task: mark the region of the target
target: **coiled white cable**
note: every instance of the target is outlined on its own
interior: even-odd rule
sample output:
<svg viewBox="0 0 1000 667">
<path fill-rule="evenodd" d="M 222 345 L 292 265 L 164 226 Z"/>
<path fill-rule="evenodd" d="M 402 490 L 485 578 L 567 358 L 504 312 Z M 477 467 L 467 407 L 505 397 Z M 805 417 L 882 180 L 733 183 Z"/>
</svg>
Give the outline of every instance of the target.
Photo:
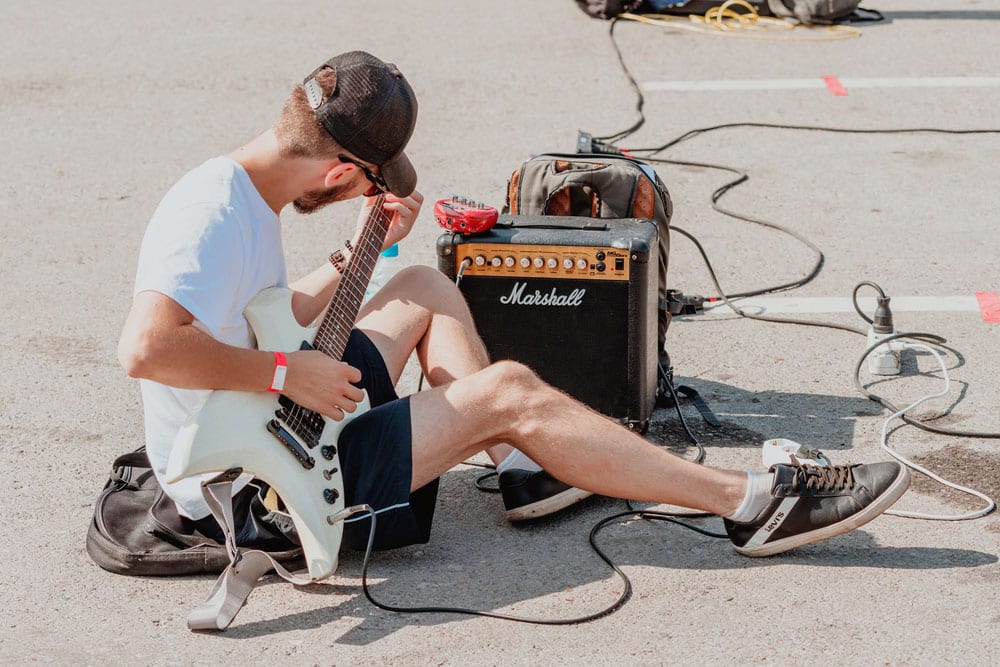
<svg viewBox="0 0 1000 667">
<path fill-rule="evenodd" d="M 979 491 L 954 483 L 911 461 L 889 447 L 888 442 L 890 423 L 904 414 L 930 400 L 946 396 L 950 388 L 950 379 L 945 362 L 937 351 L 929 346 L 918 343 L 902 343 L 895 341 L 902 348 L 926 350 L 934 356 L 940 366 L 944 382 L 943 389 L 939 392 L 927 395 L 889 416 L 883 424 L 880 445 L 886 452 L 906 466 L 929 477 L 941 484 L 958 491 L 981 498 L 988 504 L 981 509 L 962 514 L 952 515 L 942 515 L 900 510 L 887 510 L 886 514 L 903 517 L 930 520 L 955 521 L 975 519 L 991 513 L 996 507 L 995 501 Z M 869 353 L 878 347 L 876 344 Z M 889 340 L 882 343 L 888 344 Z"/>
</svg>

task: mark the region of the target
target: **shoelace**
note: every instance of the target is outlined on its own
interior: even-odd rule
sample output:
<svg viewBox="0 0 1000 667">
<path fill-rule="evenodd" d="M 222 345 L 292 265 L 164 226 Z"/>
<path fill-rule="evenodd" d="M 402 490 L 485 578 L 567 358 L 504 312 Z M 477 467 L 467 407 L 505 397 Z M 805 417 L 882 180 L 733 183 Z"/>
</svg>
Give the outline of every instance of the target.
<svg viewBox="0 0 1000 667">
<path fill-rule="evenodd" d="M 793 455 L 791 457 L 795 472 L 791 483 L 793 491 L 816 491 L 843 490 L 854 486 L 853 471 L 853 466 L 847 465 L 840 465 L 825 467 L 803 464 Z"/>
</svg>

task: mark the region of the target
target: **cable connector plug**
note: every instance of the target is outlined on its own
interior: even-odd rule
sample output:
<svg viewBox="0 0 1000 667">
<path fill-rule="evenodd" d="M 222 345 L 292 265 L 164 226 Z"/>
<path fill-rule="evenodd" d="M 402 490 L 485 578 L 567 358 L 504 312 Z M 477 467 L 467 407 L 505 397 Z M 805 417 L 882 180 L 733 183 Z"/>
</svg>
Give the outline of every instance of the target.
<svg viewBox="0 0 1000 667">
<path fill-rule="evenodd" d="M 582 131 L 578 131 L 577 145 L 576 150 L 577 153 L 591 153 L 609 154 L 631 156 L 627 148 L 622 148 L 595 138 L 590 134 Z"/>
<path fill-rule="evenodd" d="M 666 310 L 672 315 L 679 315 L 696 314 L 704 309 L 705 298 L 697 295 L 686 295 L 675 289 L 668 289 L 666 293 L 666 297 L 665 301 L 661 303 L 661 309 Z"/>
<path fill-rule="evenodd" d="M 885 339 L 891 336 L 895 333 L 892 313 L 889 305 L 890 297 L 880 295 L 877 299 L 877 306 L 868 332 L 867 343 L 869 348 L 878 345 L 870 353 L 868 358 L 869 372 L 874 375 L 898 375 L 901 370 L 900 346 L 893 341 L 879 344 Z"/>
</svg>

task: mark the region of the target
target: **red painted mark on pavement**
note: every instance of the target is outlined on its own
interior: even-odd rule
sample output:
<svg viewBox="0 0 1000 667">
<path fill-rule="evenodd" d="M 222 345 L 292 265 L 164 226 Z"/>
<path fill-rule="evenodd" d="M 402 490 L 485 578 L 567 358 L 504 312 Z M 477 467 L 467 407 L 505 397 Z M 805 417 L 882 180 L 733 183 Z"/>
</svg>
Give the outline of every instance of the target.
<svg viewBox="0 0 1000 667">
<path fill-rule="evenodd" d="M 1000 295 L 993 292 L 977 292 L 976 295 L 981 311 L 984 322 L 991 323 L 1000 323 Z"/>
<path fill-rule="evenodd" d="M 847 96 L 847 91 L 836 76 L 823 76 L 822 78 L 830 93 L 836 96 Z"/>
</svg>

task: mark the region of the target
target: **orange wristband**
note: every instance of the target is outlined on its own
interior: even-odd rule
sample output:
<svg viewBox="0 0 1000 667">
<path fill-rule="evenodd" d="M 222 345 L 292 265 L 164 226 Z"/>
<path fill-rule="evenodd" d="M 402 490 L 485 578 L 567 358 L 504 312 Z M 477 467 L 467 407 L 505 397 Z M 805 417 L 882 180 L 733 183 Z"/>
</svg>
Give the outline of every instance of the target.
<svg viewBox="0 0 1000 667">
<path fill-rule="evenodd" d="M 283 390 L 287 371 L 287 363 L 285 354 L 282 352 L 274 351 L 275 361 L 275 366 L 272 381 L 268 391 L 277 393 Z"/>
</svg>

